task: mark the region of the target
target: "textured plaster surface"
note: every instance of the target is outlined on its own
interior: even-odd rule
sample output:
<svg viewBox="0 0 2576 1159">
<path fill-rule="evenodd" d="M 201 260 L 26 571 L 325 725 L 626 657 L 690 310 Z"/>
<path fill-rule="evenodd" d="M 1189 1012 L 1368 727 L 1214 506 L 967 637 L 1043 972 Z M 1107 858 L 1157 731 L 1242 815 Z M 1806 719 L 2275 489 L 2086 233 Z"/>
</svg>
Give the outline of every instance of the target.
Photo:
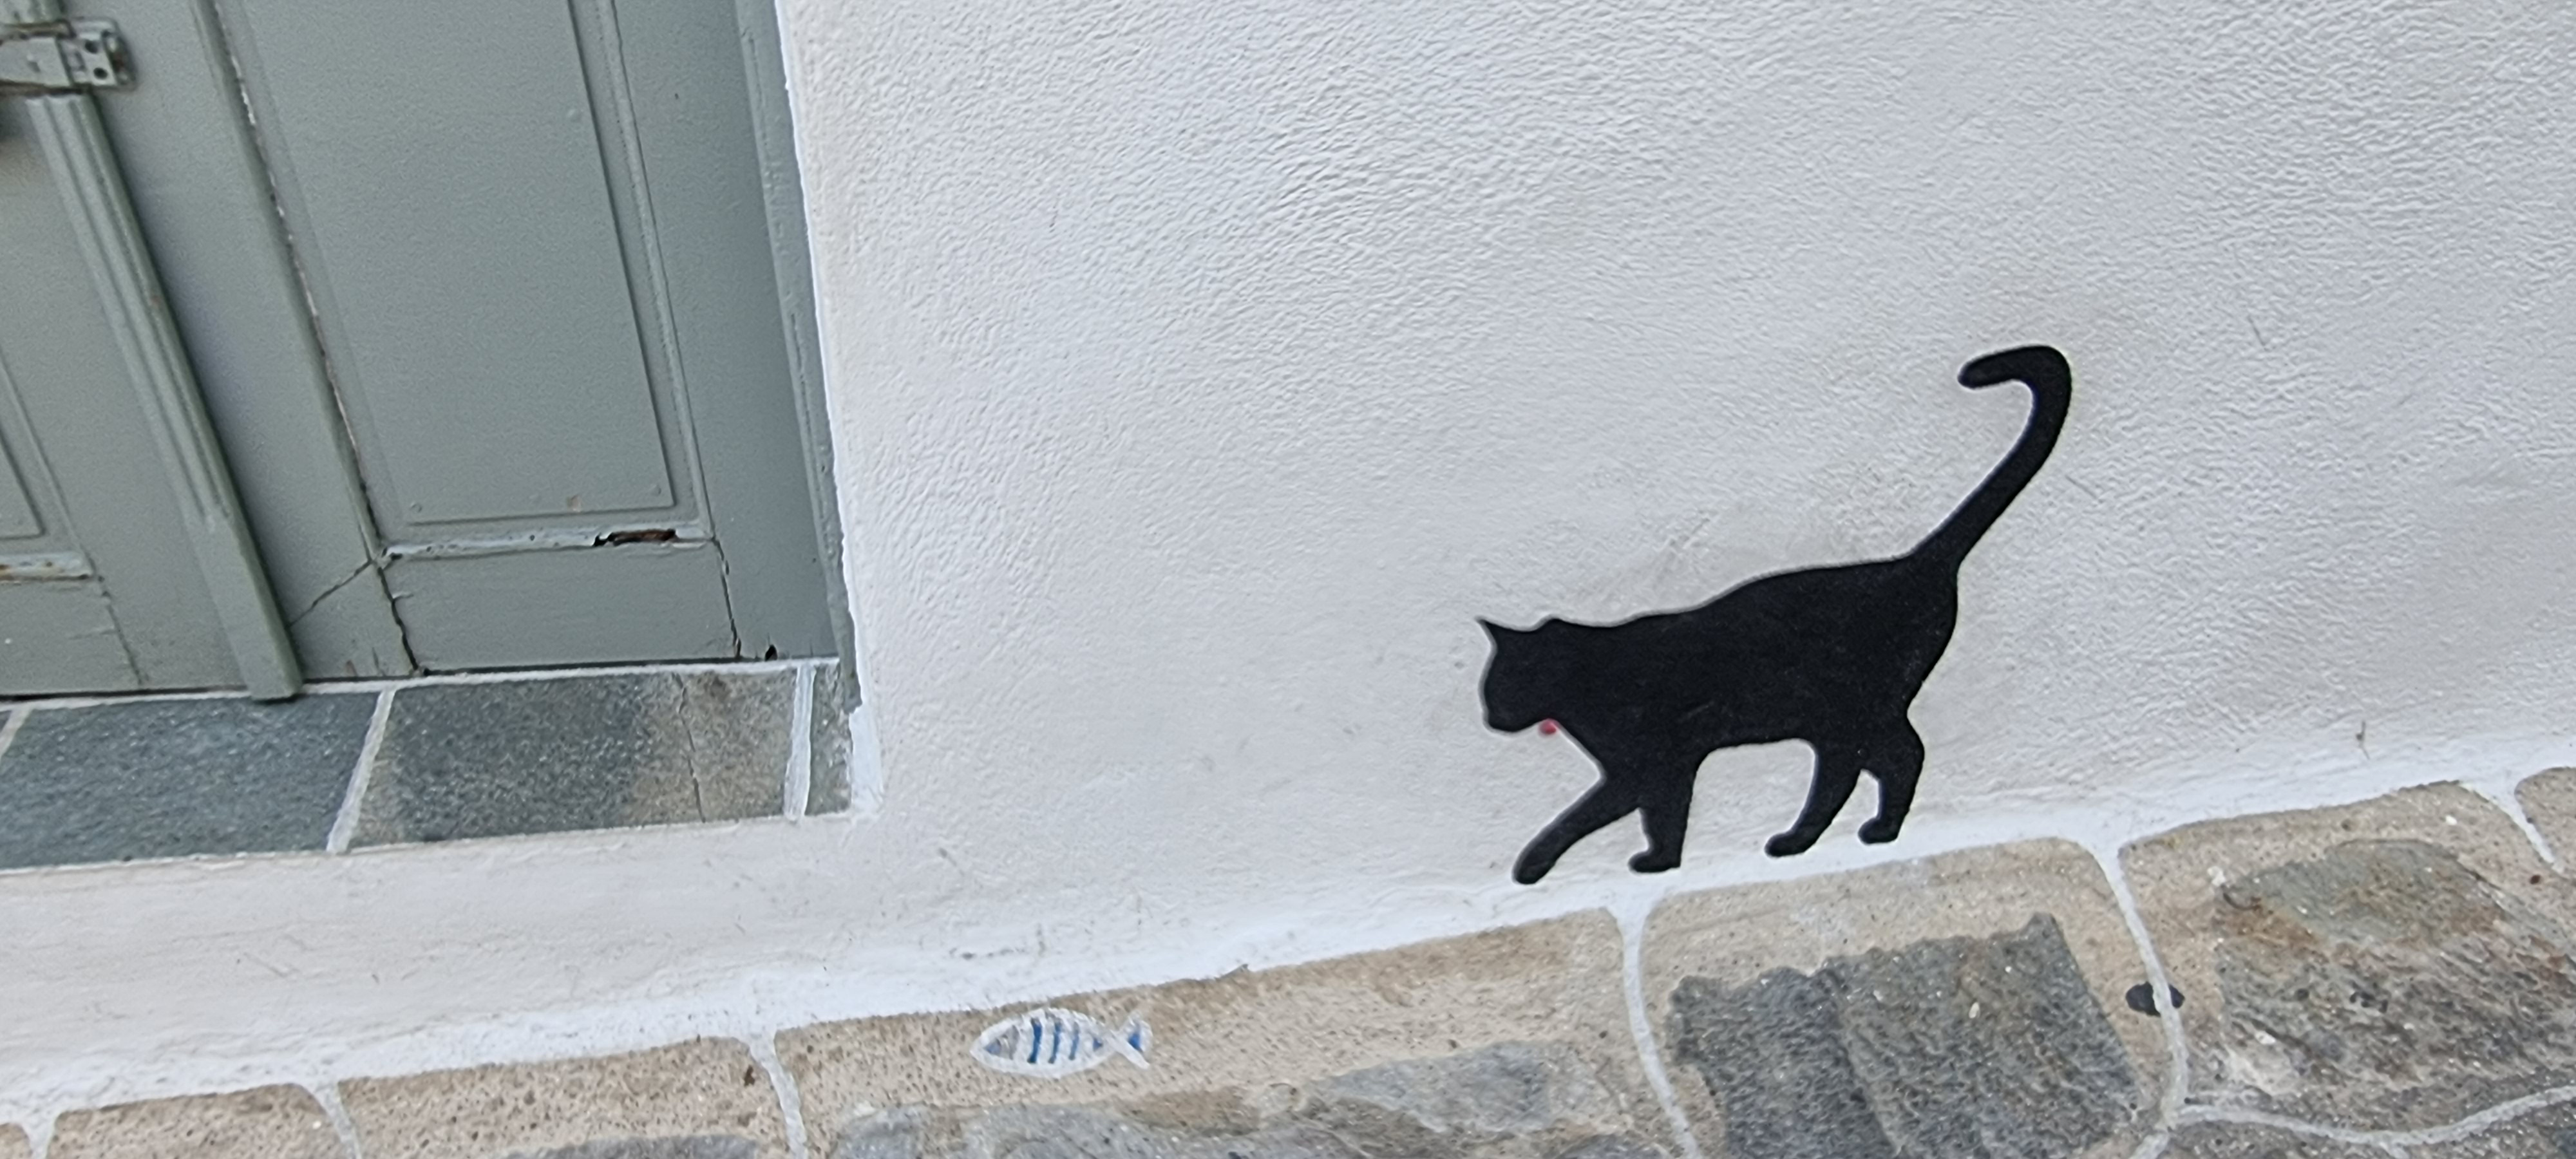
<svg viewBox="0 0 2576 1159">
<path fill-rule="evenodd" d="M 1474 696 L 1485 646 L 1472 617 L 1606 619 L 1690 605 L 1764 571 L 1903 551 L 1941 519 L 2011 441 L 2026 402 L 1952 384 L 1963 359 L 2009 342 L 2056 342 L 2077 367 L 2075 410 L 2053 460 L 1967 565 L 1957 638 L 1913 712 L 1930 749 L 1918 827 L 2122 798 L 2239 794 L 2294 767 L 2320 791 L 2376 762 L 2552 735 L 2576 668 L 2576 454 L 2576 235 L 2565 228 L 2576 157 L 2576 14 L 2563 6 L 2063 5 L 1460 7 L 1416 3 L 786 3 L 857 595 L 888 779 L 887 819 L 972 870 L 1011 874 L 1021 833 L 1061 834 L 1033 881 L 1076 863 L 1094 889 L 1200 913 L 1264 911 L 1282 886 L 1357 898 L 1391 881 L 1481 887 L 1592 775 L 1568 743 L 1486 732 Z M 1796 812 L 1802 752 L 1716 757 L 1691 838 L 1694 850 L 1747 850 Z M 1618 828 L 1578 848 L 1560 873 L 1614 874 L 1636 840 Z"/>
</svg>

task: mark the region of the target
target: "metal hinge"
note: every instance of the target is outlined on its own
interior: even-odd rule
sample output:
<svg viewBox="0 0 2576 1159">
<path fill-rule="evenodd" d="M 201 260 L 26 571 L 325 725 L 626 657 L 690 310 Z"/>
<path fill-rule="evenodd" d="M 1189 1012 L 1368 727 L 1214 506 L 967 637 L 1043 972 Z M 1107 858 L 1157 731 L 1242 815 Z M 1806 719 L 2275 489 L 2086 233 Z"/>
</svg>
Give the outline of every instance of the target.
<svg viewBox="0 0 2576 1159">
<path fill-rule="evenodd" d="M 0 97 L 73 93 L 126 87 L 132 81 L 124 47 L 113 21 L 94 19 L 77 19 L 22 25 L 0 25 Z"/>
</svg>

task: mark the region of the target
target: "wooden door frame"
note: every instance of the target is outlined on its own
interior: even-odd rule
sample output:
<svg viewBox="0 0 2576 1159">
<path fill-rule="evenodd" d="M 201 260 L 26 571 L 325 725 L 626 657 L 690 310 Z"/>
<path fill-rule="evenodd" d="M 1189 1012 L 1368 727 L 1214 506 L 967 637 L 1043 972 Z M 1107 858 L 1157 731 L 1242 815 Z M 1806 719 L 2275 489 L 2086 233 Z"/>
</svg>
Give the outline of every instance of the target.
<svg viewBox="0 0 2576 1159">
<path fill-rule="evenodd" d="M 323 678 L 403 675 L 414 669 L 381 574 L 385 554 L 360 495 L 358 474 L 285 229 L 274 210 L 268 176 L 245 117 L 242 79 L 233 70 L 220 0 L 118 0 L 110 15 L 126 26 L 143 72 L 136 90 L 111 97 L 107 128 L 139 146 L 134 211 L 164 257 L 172 313 L 206 379 L 204 427 L 263 466 L 244 487 L 249 531 L 265 552 L 277 590 L 270 615 L 305 653 L 343 658 L 314 672 Z M 777 14 L 769 0 L 735 0 L 776 289 L 831 646 L 855 696 L 855 634 L 842 561 L 843 541 L 815 307 L 815 291 Z M 0 0 L 21 8 L 58 0 Z M 185 29 L 197 43 L 176 43 Z"/>
<path fill-rule="evenodd" d="M 736 21 L 743 33 L 745 74 L 751 88 L 756 148 L 759 156 L 780 308 L 803 442 L 802 448 L 826 588 L 827 611 L 842 681 L 853 708 L 860 693 L 853 612 L 844 567 L 844 536 L 835 471 L 834 442 L 824 377 L 815 280 L 783 49 L 780 15 L 775 0 L 735 0 Z"/>
</svg>

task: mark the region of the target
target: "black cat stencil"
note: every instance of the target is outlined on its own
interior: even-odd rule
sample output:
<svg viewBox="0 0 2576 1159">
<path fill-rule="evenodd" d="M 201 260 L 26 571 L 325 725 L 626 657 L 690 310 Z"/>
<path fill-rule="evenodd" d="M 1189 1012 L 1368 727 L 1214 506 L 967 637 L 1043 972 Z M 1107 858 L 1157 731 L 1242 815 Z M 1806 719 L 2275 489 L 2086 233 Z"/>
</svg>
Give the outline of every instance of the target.
<svg viewBox="0 0 2576 1159">
<path fill-rule="evenodd" d="M 1766 842 L 1770 856 L 1792 856 L 1810 848 L 1847 802 L 1864 771 L 1879 782 L 1879 813 L 1858 831 L 1864 843 L 1896 839 L 1913 800 L 1926 752 L 1908 717 L 1910 704 L 1952 638 L 1960 564 L 2047 460 L 2068 412 L 2071 390 L 2069 364 L 2053 347 L 2029 346 L 1980 356 L 1961 369 L 1959 382 L 1973 389 L 2019 380 L 2032 392 L 2032 410 L 2018 442 L 1968 498 L 1912 551 L 1894 558 L 1781 572 L 1750 580 L 1697 607 L 1600 626 L 1550 619 L 1527 631 L 1481 622 L 1495 646 L 1481 689 L 1488 727 L 1511 733 L 1548 723 L 1561 728 L 1600 765 L 1600 781 L 1537 835 L 1519 856 L 1513 878 L 1526 885 L 1542 879 L 1572 844 L 1632 812 L 1641 813 L 1648 847 L 1629 861 L 1637 873 L 1661 872 L 1679 865 L 1698 766 L 1716 749 L 1789 740 L 1808 743 L 1815 760 L 1809 796 L 1792 827 Z"/>
</svg>

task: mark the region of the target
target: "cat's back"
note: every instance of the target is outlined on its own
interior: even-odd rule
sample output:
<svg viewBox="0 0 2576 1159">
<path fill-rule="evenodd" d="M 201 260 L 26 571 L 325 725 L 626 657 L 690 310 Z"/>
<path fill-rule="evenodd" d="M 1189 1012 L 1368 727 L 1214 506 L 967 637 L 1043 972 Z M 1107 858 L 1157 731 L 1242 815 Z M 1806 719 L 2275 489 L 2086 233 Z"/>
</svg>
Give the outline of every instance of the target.
<svg viewBox="0 0 2576 1159">
<path fill-rule="evenodd" d="M 1852 634 L 1907 629 L 1937 621 L 1946 625 L 1955 605 L 1955 593 L 1942 573 L 1903 557 L 1777 572 L 1747 581 L 1696 609 L 1677 614 L 1695 621 L 1692 627 L 1752 646 L 1771 645 L 1805 648 Z"/>
</svg>

